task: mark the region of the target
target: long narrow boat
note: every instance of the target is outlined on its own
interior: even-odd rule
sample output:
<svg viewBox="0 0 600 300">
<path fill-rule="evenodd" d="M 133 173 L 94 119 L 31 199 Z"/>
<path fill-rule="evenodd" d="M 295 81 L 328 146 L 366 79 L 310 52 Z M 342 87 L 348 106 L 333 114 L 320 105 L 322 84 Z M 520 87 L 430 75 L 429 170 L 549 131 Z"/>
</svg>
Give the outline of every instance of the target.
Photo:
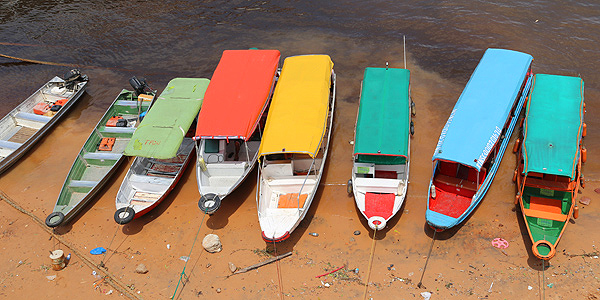
<svg viewBox="0 0 600 300">
<path fill-rule="evenodd" d="M 0 120 L 0 173 L 4 172 L 13 164 L 43 136 L 49 129 L 61 119 L 81 96 L 87 86 L 87 76 L 80 74 L 79 70 L 71 70 L 63 79 L 55 77 L 45 84 Z"/>
<path fill-rule="evenodd" d="M 154 91 L 148 91 L 144 94 L 132 91 L 122 90 L 95 127 L 83 146 L 76 158 L 66 178 L 52 213 L 46 219 L 46 225 L 50 227 L 56 227 L 73 219 L 103 186 L 114 172 L 123 160 L 123 152 L 135 130 L 140 114 L 147 111 L 154 97 Z"/>
<path fill-rule="evenodd" d="M 269 103 L 276 80 L 280 54 L 279 50 L 228 50 L 223 52 L 222 57 L 214 73 L 206 94 L 203 106 L 199 114 L 195 138 L 197 142 L 197 163 L 196 170 L 198 187 L 201 197 L 198 203 L 200 210 L 212 215 L 220 206 L 221 201 L 243 182 L 256 163 L 264 125 L 263 115 Z"/>
<path fill-rule="evenodd" d="M 203 103 L 204 95 L 210 80 L 202 78 L 176 78 L 171 80 L 152 106 L 135 131 L 124 152 L 128 156 L 136 156 L 125 177 L 116 196 L 116 211 L 113 219 L 119 224 L 125 224 L 145 214 L 162 202 L 178 182 L 191 159 L 194 148 L 194 144 L 191 134 L 186 134 L 194 121 Z"/>
<path fill-rule="evenodd" d="M 387 221 L 395 215 L 402 205 L 406 196 L 409 174 L 410 135 L 411 129 L 411 109 L 409 81 L 410 77 L 410 71 L 406 69 L 389 68 L 366 68 L 362 84 L 358 115 L 356 124 L 353 156 L 354 160 L 352 175 L 352 189 L 358 209 L 368 221 L 368 226 L 374 230 L 380 230 L 386 227 Z"/>
<path fill-rule="evenodd" d="M 471 213 L 484 197 L 496 174 L 531 85 L 531 63 L 533 59 L 529 54 L 504 49 L 487 49 L 458 100 L 442 131 L 433 156 L 433 175 L 429 185 L 426 218 L 428 224 L 437 231 L 448 229 L 460 223 Z"/>
<path fill-rule="evenodd" d="M 578 209 L 576 205 L 576 198 L 582 177 L 581 172 L 581 164 L 586 160 L 586 152 L 582 145 L 582 139 L 585 135 L 584 110 L 584 84 L 582 78 L 555 75 L 535 74 L 531 95 L 528 101 L 522 134 L 516 144 L 518 168 L 515 172 L 518 190 L 517 199 L 532 242 L 533 254 L 540 259 L 549 260 L 555 255 L 557 245 L 571 216 L 578 218 Z"/>
<path fill-rule="evenodd" d="M 258 190 L 256 195 L 259 221 L 263 239 L 269 242 L 278 242 L 287 239 L 306 214 L 318 188 L 324 168 L 331 134 L 336 92 L 336 79 L 331 58 L 326 55 L 305 55 L 286 58 L 271 102 L 259 154 Z"/>
</svg>

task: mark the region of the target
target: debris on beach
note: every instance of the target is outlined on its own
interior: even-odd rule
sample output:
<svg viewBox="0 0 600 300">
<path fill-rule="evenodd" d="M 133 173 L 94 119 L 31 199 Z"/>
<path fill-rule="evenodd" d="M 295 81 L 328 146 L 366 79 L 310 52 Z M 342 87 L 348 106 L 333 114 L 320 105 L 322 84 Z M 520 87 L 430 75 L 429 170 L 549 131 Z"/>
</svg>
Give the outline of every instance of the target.
<svg viewBox="0 0 600 300">
<path fill-rule="evenodd" d="M 272 257 L 264 261 L 245 268 L 240 269 L 229 275 L 227 277 L 247 272 L 251 270 L 256 269 L 263 266 L 279 260 L 289 256 L 292 255 L 292 252 L 288 252 L 286 253 L 278 256 Z"/>
<path fill-rule="evenodd" d="M 181 256 L 180 259 L 181 260 L 185 262 L 186 262 L 190 259 L 189 258 L 188 256 Z"/>
<path fill-rule="evenodd" d="M 420 294 L 423 298 L 424 300 L 428 300 L 430 299 L 432 295 L 431 292 L 421 292 Z"/>
<path fill-rule="evenodd" d="M 102 247 L 98 247 L 93 249 L 90 251 L 90 254 L 94 255 L 98 255 L 102 254 L 106 252 L 106 249 Z"/>
<path fill-rule="evenodd" d="M 591 201 L 592 200 L 588 197 L 581 197 L 579 201 L 579 203 L 583 204 L 584 205 L 589 205 Z"/>
<path fill-rule="evenodd" d="M 46 276 L 47 279 L 51 281 L 54 281 L 52 280 L 56 279 L 57 275 L 49 275 L 51 276 Z"/>
<path fill-rule="evenodd" d="M 230 269 L 231 273 L 234 273 L 237 269 L 237 267 L 231 262 L 229 262 L 229 271 Z"/>
<path fill-rule="evenodd" d="M 356 230 L 355 232 L 354 230 L 354 235 L 359 235 L 362 233 L 358 230 Z"/>
<path fill-rule="evenodd" d="M 202 244 L 206 251 L 210 252 L 211 253 L 216 253 L 221 251 L 222 250 L 222 246 L 219 237 L 215 234 L 209 234 L 207 235 L 206 235 L 202 242 Z"/>
<path fill-rule="evenodd" d="M 326 273 L 319 275 L 315 276 L 315 278 L 319 278 L 336 272 L 346 267 L 345 266 L 345 265 L 342 266 Z"/>
<path fill-rule="evenodd" d="M 135 272 L 139 274 L 146 274 L 148 271 L 147 267 L 143 264 L 140 263 L 137 267 L 136 266 Z"/>
<path fill-rule="evenodd" d="M 504 249 L 508 248 L 509 244 L 508 241 L 505 240 L 501 238 L 495 238 L 491 243 L 493 246 L 499 249 Z"/>
<path fill-rule="evenodd" d="M 317 237 L 319 236 L 319 234 L 315 232 L 312 232 L 308 234 L 315 237 Z"/>
</svg>

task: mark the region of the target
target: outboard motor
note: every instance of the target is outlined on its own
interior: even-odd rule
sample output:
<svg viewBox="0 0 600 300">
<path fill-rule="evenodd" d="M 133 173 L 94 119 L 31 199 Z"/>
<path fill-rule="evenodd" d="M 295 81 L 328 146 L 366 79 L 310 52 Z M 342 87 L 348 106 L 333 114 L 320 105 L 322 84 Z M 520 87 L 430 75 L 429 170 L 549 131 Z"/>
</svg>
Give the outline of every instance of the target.
<svg viewBox="0 0 600 300">
<path fill-rule="evenodd" d="M 79 69 L 73 69 L 71 70 L 65 74 L 63 79 L 65 80 L 64 86 L 68 88 L 68 89 L 72 89 L 75 84 L 75 83 L 80 82 L 87 81 L 88 79 L 87 75 L 82 75 Z"/>
<path fill-rule="evenodd" d="M 131 85 L 135 92 L 136 96 L 140 96 L 138 95 L 143 94 L 147 89 L 150 90 L 150 88 L 144 78 L 139 78 L 139 79 L 135 76 L 130 79 L 129 80 L 130 85 Z"/>
</svg>

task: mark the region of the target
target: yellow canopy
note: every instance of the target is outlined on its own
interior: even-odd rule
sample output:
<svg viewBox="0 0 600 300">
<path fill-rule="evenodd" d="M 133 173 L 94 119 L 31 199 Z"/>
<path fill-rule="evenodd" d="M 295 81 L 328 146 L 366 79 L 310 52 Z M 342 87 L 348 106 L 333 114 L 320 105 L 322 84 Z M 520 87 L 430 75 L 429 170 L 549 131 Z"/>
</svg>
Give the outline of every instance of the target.
<svg viewBox="0 0 600 300">
<path fill-rule="evenodd" d="M 326 130 L 329 106 L 331 78 L 333 63 L 328 55 L 305 55 L 286 58 L 271 101 L 262 141 L 259 151 L 259 156 L 278 153 L 302 153 L 307 154 L 314 158 L 317 154 L 324 134 Z"/>
</svg>

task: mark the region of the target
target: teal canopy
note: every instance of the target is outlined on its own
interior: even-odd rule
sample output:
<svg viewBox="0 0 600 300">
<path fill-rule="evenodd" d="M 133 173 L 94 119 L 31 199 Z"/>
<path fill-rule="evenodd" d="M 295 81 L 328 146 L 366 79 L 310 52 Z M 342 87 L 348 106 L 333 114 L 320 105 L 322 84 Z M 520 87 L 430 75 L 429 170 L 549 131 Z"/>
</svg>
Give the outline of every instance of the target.
<svg viewBox="0 0 600 300">
<path fill-rule="evenodd" d="M 525 164 L 524 174 L 532 172 L 565 176 L 575 179 L 575 172 L 580 153 L 579 148 L 582 133 L 583 113 L 583 104 L 584 100 L 583 93 L 584 83 L 581 78 L 575 77 L 541 74 L 537 74 L 534 78 L 533 88 L 527 106 L 524 127 L 523 153 Z"/>
<path fill-rule="evenodd" d="M 408 147 L 410 120 L 409 87 L 410 71 L 406 69 L 386 68 L 366 68 L 364 73 L 356 129 L 354 155 L 358 157 L 358 162 L 366 162 L 386 164 L 398 164 L 405 163 L 409 151 Z"/>
<path fill-rule="evenodd" d="M 189 128 L 196 117 L 200 109 L 204 98 L 204 94 L 209 84 L 209 79 L 199 78 L 175 78 L 169 82 L 167 86 L 152 106 L 137 128 L 126 148 L 124 154 L 130 156 L 138 156 L 155 158 L 160 159 L 167 159 L 175 156 Z"/>
</svg>

